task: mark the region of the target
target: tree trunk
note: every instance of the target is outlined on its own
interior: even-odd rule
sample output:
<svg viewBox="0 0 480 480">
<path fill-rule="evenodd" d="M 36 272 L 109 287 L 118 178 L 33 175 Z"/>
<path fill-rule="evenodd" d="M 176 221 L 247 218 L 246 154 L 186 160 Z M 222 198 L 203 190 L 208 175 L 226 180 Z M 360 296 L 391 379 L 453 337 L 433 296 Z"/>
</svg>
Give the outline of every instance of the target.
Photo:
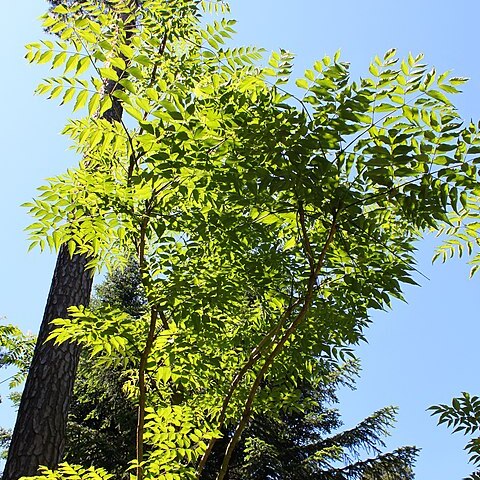
<svg viewBox="0 0 480 480">
<path fill-rule="evenodd" d="M 40 464 L 52 468 L 57 466 L 63 454 L 67 414 L 80 352 L 79 345 L 66 342 L 56 347 L 52 341 L 44 342 L 52 330 L 51 320 L 58 318 L 67 318 L 69 305 L 88 305 L 93 281 L 92 273 L 85 269 L 87 258 L 83 255 L 75 255 L 71 258 L 66 247 L 62 246 L 59 253 L 33 358 L 22 397 L 14 430 L 8 457 L 3 477 L 4 480 L 17 480 L 22 476 L 35 475 Z"/>
<path fill-rule="evenodd" d="M 68 317 L 68 306 L 89 305 L 94 273 L 86 270 L 87 259 L 85 255 L 70 256 L 67 248 L 64 244 L 60 249 L 32 361 L 21 400 L 5 467 L 2 480 L 18 480 L 21 476 L 36 475 L 41 464 L 50 468 L 56 468 L 63 457 L 68 410 L 81 349 L 78 345 L 65 342 L 58 346 L 45 341 L 52 330 L 51 320 Z M 112 98 L 112 107 L 101 116 L 110 122 L 122 120 L 122 107 L 116 98 Z M 104 95 L 110 94 L 119 87 L 116 81 L 107 80 L 104 87 Z"/>
</svg>

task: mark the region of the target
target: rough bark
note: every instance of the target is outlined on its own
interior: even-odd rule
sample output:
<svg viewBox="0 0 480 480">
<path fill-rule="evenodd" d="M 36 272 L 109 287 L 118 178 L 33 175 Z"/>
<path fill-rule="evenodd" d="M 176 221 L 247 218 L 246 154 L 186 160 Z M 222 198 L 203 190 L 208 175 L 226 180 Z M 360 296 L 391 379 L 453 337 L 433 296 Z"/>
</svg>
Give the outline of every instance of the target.
<svg viewBox="0 0 480 480">
<path fill-rule="evenodd" d="M 57 467 L 62 458 L 65 445 L 67 415 L 80 354 L 80 346 L 66 343 L 57 346 L 50 342 L 44 343 L 52 329 L 51 320 L 58 318 L 67 318 L 69 306 L 89 305 L 93 279 L 91 272 L 86 270 L 87 259 L 85 255 L 75 255 L 71 258 L 65 245 L 60 249 L 34 354 L 21 400 L 3 475 L 3 480 L 18 480 L 21 476 L 35 475 L 41 465 L 51 468 Z M 118 100 L 112 97 L 112 107 L 101 116 L 110 122 L 122 120 L 122 108 Z M 106 81 L 103 94 L 111 94 L 118 86 L 117 82 Z"/>
<path fill-rule="evenodd" d="M 87 258 L 83 255 L 70 256 L 67 249 L 64 245 L 59 252 L 35 351 L 22 397 L 3 478 L 5 480 L 18 480 L 21 476 L 36 475 L 39 465 L 45 465 L 51 468 L 58 464 L 63 454 L 67 414 L 80 352 L 79 345 L 68 343 L 56 346 L 50 341 L 45 341 L 52 329 L 51 319 L 66 318 L 68 314 L 67 310 L 70 305 L 87 305 L 89 301 L 93 278 L 90 272 L 85 269 Z"/>
</svg>

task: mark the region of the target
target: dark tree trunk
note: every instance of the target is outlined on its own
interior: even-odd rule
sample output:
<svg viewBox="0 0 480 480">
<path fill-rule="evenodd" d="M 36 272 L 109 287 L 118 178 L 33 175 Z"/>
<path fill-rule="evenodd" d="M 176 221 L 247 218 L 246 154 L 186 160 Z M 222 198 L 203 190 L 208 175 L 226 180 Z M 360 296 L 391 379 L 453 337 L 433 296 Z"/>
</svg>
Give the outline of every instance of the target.
<svg viewBox="0 0 480 480">
<path fill-rule="evenodd" d="M 70 256 L 67 248 L 64 244 L 60 249 L 32 361 L 21 400 L 2 480 L 18 480 L 21 476 L 36 475 L 41 464 L 50 468 L 56 468 L 61 460 L 64 452 L 66 427 L 69 405 L 73 390 L 73 386 L 81 349 L 77 344 L 65 343 L 57 346 L 51 341 L 44 343 L 52 330 L 51 320 L 68 317 L 68 307 L 81 305 L 88 306 L 90 298 L 93 280 L 92 272 L 86 270 L 87 258 L 83 255 Z M 111 122 L 121 120 L 122 108 L 117 99 L 112 98 L 113 106 L 103 114 L 103 118 Z M 105 83 L 104 94 L 110 94 L 118 87 L 118 83 L 110 80 Z"/>
<path fill-rule="evenodd" d="M 35 475 L 40 464 L 51 468 L 57 466 L 63 454 L 67 414 L 80 352 L 79 345 L 68 343 L 55 346 L 52 341 L 44 342 L 52 330 L 51 320 L 58 318 L 67 318 L 69 305 L 88 305 L 91 291 L 93 278 L 91 273 L 85 269 L 87 258 L 82 255 L 70 256 L 66 247 L 62 246 L 59 253 L 33 359 L 23 393 L 14 430 L 8 457 L 3 477 L 4 480 L 17 480 L 22 476 Z"/>
</svg>

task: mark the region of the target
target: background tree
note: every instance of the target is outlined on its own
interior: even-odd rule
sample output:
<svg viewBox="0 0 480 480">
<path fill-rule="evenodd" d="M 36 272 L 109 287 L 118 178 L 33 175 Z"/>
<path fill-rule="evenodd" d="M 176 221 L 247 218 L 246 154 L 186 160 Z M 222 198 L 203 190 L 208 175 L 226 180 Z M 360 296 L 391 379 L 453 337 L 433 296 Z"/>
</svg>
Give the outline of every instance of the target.
<svg viewBox="0 0 480 480">
<path fill-rule="evenodd" d="M 0 368 L 14 367 L 14 373 L 2 382 L 8 381 L 9 388 L 14 389 L 25 381 L 28 371 L 36 340 L 34 334 L 25 334 L 17 327 L 13 325 L 0 325 Z"/>
<path fill-rule="evenodd" d="M 413 447 L 403 447 L 388 453 L 381 453 L 385 445 L 382 439 L 394 422 L 395 408 L 388 407 L 376 412 L 349 430 L 341 430 L 342 425 L 339 412 L 327 405 L 336 400 L 333 390 L 337 387 L 336 381 L 329 385 L 321 385 L 317 390 L 309 389 L 307 395 L 312 401 L 312 406 L 304 412 L 280 413 L 278 418 L 260 414 L 256 416 L 245 430 L 244 436 L 232 458 L 226 478 L 233 480 L 247 479 L 252 480 L 270 479 L 287 480 L 301 480 L 316 479 L 331 480 L 378 479 L 405 480 L 414 478 L 413 465 L 419 450 Z M 202 475 L 206 479 L 215 479 L 232 432 L 217 444 Z M 371 454 L 369 459 L 361 459 L 364 452 Z"/>
</svg>

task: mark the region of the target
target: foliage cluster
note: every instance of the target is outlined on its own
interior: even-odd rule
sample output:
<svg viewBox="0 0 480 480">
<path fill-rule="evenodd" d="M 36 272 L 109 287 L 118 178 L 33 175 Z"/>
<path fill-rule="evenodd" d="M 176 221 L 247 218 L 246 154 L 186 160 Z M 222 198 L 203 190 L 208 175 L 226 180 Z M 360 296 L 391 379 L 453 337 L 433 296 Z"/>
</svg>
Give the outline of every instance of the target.
<svg viewBox="0 0 480 480">
<path fill-rule="evenodd" d="M 350 362 L 333 371 L 316 390 L 301 387 L 302 395 L 311 398 L 311 408 L 303 412 L 281 412 L 279 416 L 267 413 L 258 415 L 247 428 L 229 467 L 228 478 L 255 479 L 263 478 L 294 479 L 321 478 L 325 479 L 342 478 L 349 479 L 364 478 L 369 475 L 384 476 L 404 480 L 413 476 L 412 465 L 417 452 L 415 448 L 405 446 L 390 453 L 381 453 L 385 446 L 382 437 L 387 435 L 395 416 L 395 408 L 389 407 L 378 411 L 350 430 L 341 431 L 342 424 L 338 410 L 329 406 L 337 403 L 336 391 L 340 385 L 353 387 L 353 377 L 359 371 L 356 362 Z M 68 420 L 65 459 L 69 464 L 103 468 L 118 479 L 125 477 L 129 459 L 134 456 L 134 442 L 136 430 L 135 406 L 122 391 L 126 373 L 121 369 L 105 369 L 87 356 L 83 355 L 79 366 Z M 92 304 L 94 309 L 109 304 L 129 312 L 133 316 L 140 317 L 145 301 L 138 266 L 130 263 L 124 270 L 112 272 L 97 288 Z M 217 445 L 202 475 L 202 480 L 214 479 L 220 466 L 225 447 L 232 432 L 227 431 Z M 13 357 L 33 341 L 14 328 L 15 341 L 1 337 L 2 350 L 9 359 Z M 31 350 L 18 367 L 26 368 Z M 365 460 L 360 459 L 364 451 L 376 456 Z M 66 475 L 65 465 L 61 474 Z M 8 444 L 9 434 L 5 439 Z"/>
<path fill-rule="evenodd" d="M 17 327 L 8 323 L 7 325 L 0 325 L 0 368 L 8 368 L 13 366 L 13 373 L 0 383 L 8 382 L 8 386 L 10 391 L 9 398 L 14 404 L 18 401 L 20 395 L 16 388 L 22 384 L 27 374 L 30 361 L 35 344 L 35 337 L 29 334 L 25 334 Z M 11 434 L 10 430 L 0 427 L 0 441 L 1 457 L 4 457 L 9 444 Z M 12 372 L 11 368 L 7 372 Z"/>
<path fill-rule="evenodd" d="M 27 374 L 30 361 L 35 344 L 35 337 L 31 334 L 24 334 L 18 327 L 8 324 L 6 325 L 0 325 L 0 368 L 15 367 L 15 370 L 12 376 L 8 378 L 10 389 L 14 389 L 22 384 Z"/>
<path fill-rule="evenodd" d="M 453 432 L 462 432 L 466 435 L 477 434 L 480 430 L 480 398 L 477 396 L 473 396 L 464 391 L 461 396 L 453 399 L 451 405 L 443 404 L 430 407 L 433 415 L 438 415 L 438 424 L 445 424 L 449 427 L 453 427 Z M 475 437 L 470 439 L 465 448 L 469 454 L 471 462 L 476 466 L 480 466 L 480 437 Z M 480 480 L 480 469 L 470 475 L 467 480 Z"/>
<path fill-rule="evenodd" d="M 387 435 L 394 421 L 395 409 L 390 407 L 378 411 L 350 430 L 341 431 L 342 424 L 339 412 L 331 406 L 337 403 L 336 391 L 340 385 L 353 387 L 353 377 L 359 371 L 356 362 L 350 362 L 331 372 L 317 390 L 301 387 L 302 396 L 310 398 L 311 407 L 303 412 L 281 412 L 279 416 L 268 412 L 257 415 L 247 428 L 229 467 L 228 478 L 248 480 L 271 478 L 285 479 L 334 478 L 356 479 L 370 474 L 380 476 L 389 474 L 392 478 L 406 480 L 413 475 L 413 462 L 417 452 L 415 448 L 405 446 L 390 453 L 381 453 L 385 446 L 382 437 Z M 68 426 L 66 460 L 74 464 L 102 467 L 119 479 L 127 468 L 135 434 L 134 407 L 121 391 L 124 378 L 121 370 L 104 370 L 86 357 L 80 364 Z M 137 265 L 129 264 L 123 272 L 113 272 L 97 288 L 93 304 L 98 306 L 108 304 L 139 315 L 145 302 Z M 202 480 L 214 479 L 220 466 L 224 451 L 232 432 L 226 430 L 221 441 L 217 443 L 211 457 L 202 474 Z M 363 451 L 375 456 L 366 460 L 361 459 Z"/>
<path fill-rule="evenodd" d="M 138 262 L 146 300 L 141 317 L 113 306 L 94 309 L 71 307 L 69 319 L 58 319 L 51 340 L 80 342 L 104 368 L 130 367 L 127 394 L 138 406 L 136 458 L 131 464 L 137 477 L 169 480 L 199 478 L 222 432 L 233 429 L 217 478 L 223 480 L 237 445 L 251 418 L 266 412 L 300 412 L 312 405 L 302 394 L 301 385 L 318 386 L 361 339 L 370 320 L 369 309 L 389 306 L 392 297 L 402 298 L 402 283 L 414 283 L 414 243 L 426 229 L 444 227 L 450 213 L 469 214 L 469 198 L 478 194 L 478 125 L 463 123 L 449 99 L 466 79 L 428 71 L 420 55 L 398 61 L 393 49 L 371 63 L 367 77 L 352 83 L 348 65 L 337 55 L 315 62 L 296 83 L 301 96 L 288 93 L 293 56 L 286 51 L 274 52 L 265 66 L 259 49 L 226 47 L 235 23 L 230 18 L 210 19 L 195 0 L 146 0 L 139 11 L 126 0 L 113 0 L 106 9 L 93 0 L 80 3 L 61 5 L 45 16 L 43 25 L 60 38 L 28 45 L 27 59 L 33 63 L 48 63 L 63 73 L 44 81 L 37 90 L 87 113 L 84 119 L 70 121 L 64 131 L 82 158 L 78 166 L 48 181 L 39 197 L 27 206 L 36 220 L 30 227 L 32 246 L 57 248 L 66 243 L 71 254 L 88 254 L 91 268 L 121 268 L 133 258 Z M 97 116 L 118 104 L 126 114 L 124 120 L 110 122 Z M 107 82 L 115 82 L 111 94 L 103 94 Z"/>
</svg>

